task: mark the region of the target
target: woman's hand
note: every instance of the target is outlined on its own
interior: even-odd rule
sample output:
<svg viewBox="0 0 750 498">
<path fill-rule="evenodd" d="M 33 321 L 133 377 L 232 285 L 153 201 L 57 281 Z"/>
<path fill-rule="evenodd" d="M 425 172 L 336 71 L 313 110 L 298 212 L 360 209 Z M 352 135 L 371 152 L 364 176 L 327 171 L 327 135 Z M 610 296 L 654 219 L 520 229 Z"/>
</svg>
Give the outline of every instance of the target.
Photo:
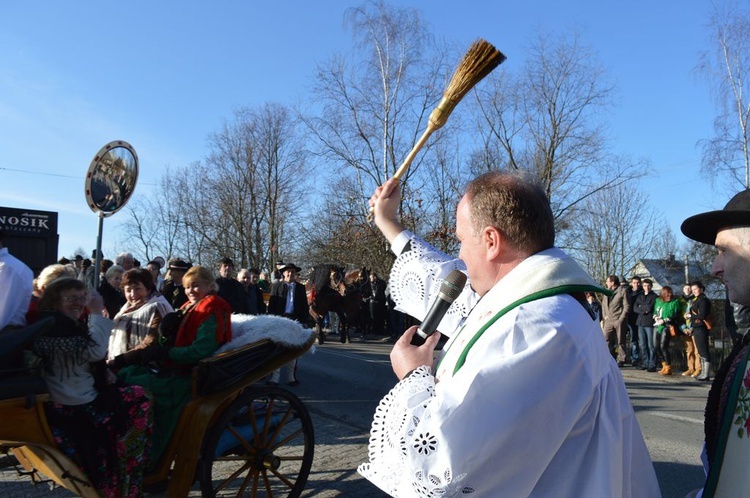
<svg viewBox="0 0 750 498">
<path fill-rule="evenodd" d="M 95 315 L 104 315 L 105 310 L 102 296 L 95 290 L 89 291 L 88 301 L 86 306 L 90 314 Z"/>
</svg>

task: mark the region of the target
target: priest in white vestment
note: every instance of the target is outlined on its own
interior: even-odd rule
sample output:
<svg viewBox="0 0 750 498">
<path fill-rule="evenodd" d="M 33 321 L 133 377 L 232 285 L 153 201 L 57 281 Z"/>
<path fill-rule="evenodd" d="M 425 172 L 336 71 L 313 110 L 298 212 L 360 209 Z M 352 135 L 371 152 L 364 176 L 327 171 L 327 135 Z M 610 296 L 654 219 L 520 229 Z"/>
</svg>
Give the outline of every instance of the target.
<svg viewBox="0 0 750 498">
<path fill-rule="evenodd" d="M 660 492 L 652 464 L 617 365 L 607 351 L 598 322 L 587 310 L 584 291 L 606 292 L 565 253 L 554 247 L 554 222 L 544 191 L 515 175 L 493 171 L 471 182 L 457 209 L 457 235 L 461 243 L 460 260 L 447 257 L 401 226 L 397 220 L 400 191 L 397 179 L 387 181 L 371 198 L 376 223 L 398 256 L 390 278 L 391 293 L 400 310 L 422 320 L 436 297 L 442 280 L 455 268 L 468 272 L 469 281 L 437 329 L 451 338 L 438 355 L 434 350 L 440 334 L 432 334 L 422 346 L 410 345 L 416 326 L 406 331 L 390 353 L 393 369 L 400 381 L 379 403 L 372 426 L 368 462 L 361 465 L 358 472 L 393 497 L 535 497 L 574 498 L 660 497 Z"/>
</svg>

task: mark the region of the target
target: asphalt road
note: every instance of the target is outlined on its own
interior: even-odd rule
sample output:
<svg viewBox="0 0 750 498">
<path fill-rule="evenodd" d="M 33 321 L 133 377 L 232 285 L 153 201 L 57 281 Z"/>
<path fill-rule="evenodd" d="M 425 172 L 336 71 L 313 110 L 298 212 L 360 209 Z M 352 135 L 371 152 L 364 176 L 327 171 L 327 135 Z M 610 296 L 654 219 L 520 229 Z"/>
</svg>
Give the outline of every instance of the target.
<svg viewBox="0 0 750 498">
<path fill-rule="evenodd" d="M 316 439 L 315 458 L 306 489 L 301 496 L 326 498 L 340 496 L 355 498 L 379 497 L 386 496 L 356 473 L 356 466 L 367 459 L 367 443 L 372 415 L 379 400 L 396 382 L 388 360 L 391 345 L 382 341 L 356 339 L 353 343 L 342 345 L 332 337 L 329 342 L 299 359 L 298 376 L 302 385 L 290 389 L 302 399 L 313 419 Z M 699 462 L 699 454 L 702 443 L 702 418 L 708 386 L 679 376 L 665 377 L 625 367 L 622 372 L 656 470 L 664 498 L 683 498 L 685 494 L 702 483 L 703 475 Z M 48 484 L 32 485 L 28 477 L 18 476 L 12 468 L 0 468 L 0 496 L 19 497 L 54 496 L 64 497 L 73 495 L 63 489 L 50 490 Z M 196 486 L 189 496 L 201 496 Z"/>
<path fill-rule="evenodd" d="M 703 413 L 709 386 L 678 374 L 666 377 L 625 366 L 621 371 L 652 459 L 664 498 L 682 498 L 690 491 L 701 486 L 704 476 L 699 460 L 703 437 Z M 318 348 L 314 355 L 309 355 L 300 361 L 300 377 L 304 383 L 304 401 L 311 411 L 346 423 L 365 432 L 369 430 L 372 415 L 379 400 L 396 382 L 387 357 L 392 345 L 373 341 L 355 343 L 344 345 L 331 341 Z M 305 379 L 314 379 L 312 387 Z"/>
<path fill-rule="evenodd" d="M 703 441 L 703 417 L 706 399 L 710 385 L 677 375 L 666 377 L 626 367 L 621 370 L 646 443 L 652 459 L 664 498 L 683 498 L 689 491 L 701 487 L 705 477 L 699 459 Z"/>
</svg>

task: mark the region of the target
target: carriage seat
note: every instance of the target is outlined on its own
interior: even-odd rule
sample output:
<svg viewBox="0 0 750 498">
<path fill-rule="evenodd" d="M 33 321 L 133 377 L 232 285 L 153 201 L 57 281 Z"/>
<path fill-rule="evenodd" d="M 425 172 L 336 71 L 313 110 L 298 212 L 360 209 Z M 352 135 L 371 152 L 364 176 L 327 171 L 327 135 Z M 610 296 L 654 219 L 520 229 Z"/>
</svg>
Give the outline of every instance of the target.
<svg viewBox="0 0 750 498">
<path fill-rule="evenodd" d="M 23 366 L 23 350 L 36 336 L 54 325 L 54 317 L 46 317 L 33 324 L 22 328 L 6 331 L 0 333 L 0 400 L 37 394 L 46 393 L 46 385 L 43 378 L 34 370 Z"/>
<path fill-rule="evenodd" d="M 0 400 L 2 400 L 47 393 L 47 388 L 43 378 L 39 375 L 27 374 L 28 375 L 21 374 L 14 376 L 0 378 Z M 2 375 L 5 375 L 5 370 Z"/>
<path fill-rule="evenodd" d="M 284 351 L 286 347 L 268 340 L 255 343 L 202 360 L 193 370 L 193 397 L 206 396 L 216 392 L 230 388 L 250 376 L 256 376 L 259 381 L 268 371 L 268 365 Z"/>
<path fill-rule="evenodd" d="M 193 397 L 205 396 L 224 389 L 254 376 L 258 380 L 282 365 L 281 357 L 289 356 L 293 358 L 300 354 L 293 351 L 305 350 L 310 347 L 315 334 L 309 329 L 303 328 L 298 322 L 277 316 L 269 315 L 254 316 L 250 315 L 233 314 L 231 318 L 232 322 L 232 341 L 222 346 L 213 357 L 202 360 L 193 370 Z"/>
</svg>

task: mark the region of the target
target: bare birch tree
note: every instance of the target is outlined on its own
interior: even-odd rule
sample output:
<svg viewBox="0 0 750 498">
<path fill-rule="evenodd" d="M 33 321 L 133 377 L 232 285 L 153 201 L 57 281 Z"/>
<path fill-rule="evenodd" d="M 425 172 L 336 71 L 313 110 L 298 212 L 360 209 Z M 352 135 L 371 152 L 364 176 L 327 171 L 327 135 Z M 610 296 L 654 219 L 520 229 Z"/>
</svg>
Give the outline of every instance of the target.
<svg viewBox="0 0 750 498">
<path fill-rule="evenodd" d="M 276 104 L 265 104 L 257 108 L 240 108 L 235 112 L 234 120 L 225 124 L 221 132 L 210 135 L 210 151 L 203 169 L 204 182 L 209 188 L 211 194 L 203 198 L 208 207 L 205 218 L 199 225 L 207 236 L 214 257 L 230 256 L 238 265 L 246 266 L 269 267 L 285 251 L 292 251 L 295 232 L 292 228 L 304 203 L 304 193 L 306 162 L 304 158 L 304 138 L 299 132 L 296 120 L 287 107 Z"/>
<path fill-rule="evenodd" d="M 166 167 L 157 185 L 149 195 L 138 197 L 125 208 L 129 218 L 123 223 L 124 234 L 128 241 L 129 250 L 148 261 L 158 256 L 167 258 L 178 257 L 189 259 L 189 246 L 185 245 L 188 239 L 186 224 L 187 220 L 186 205 L 181 200 L 187 182 L 187 176 L 191 170 L 189 167 L 179 168 Z"/>
<path fill-rule="evenodd" d="M 367 248 L 381 247 L 374 253 L 387 255 L 386 246 L 381 236 L 366 220 L 368 209 L 366 202 L 375 188 L 393 174 L 424 131 L 430 113 L 439 100 L 452 70 L 445 62 L 447 50 L 438 46 L 423 24 L 421 16 L 417 10 L 393 7 L 380 0 L 349 10 L 346 17 L 346 25 L 351 31 L 354 41 L 352 53 L 345 55 L 337 54 L 317 69 L 312 90 L 313 103 L 318 104 L 318 112 L 304 118 L 316 142 L 315 153 L 337 177 L 333 181 L 344 181 L 351 190 L 346 193 L 358 197 L 357 209 L 346 222 L 355 227 L 351 233 L 366 237 Z M 453 130 L 457 119 L 432 136 L 403 178 L 402 220 L 407 227 L 420 230 L 426 221 L 427 232 L 444 233 L 445 227 L 433 227 L 433 221 L 445 217 L 432 215 L 426 208 L 433 207 L 439 211 L 444 205 L 433 194 L 435 166 L 449 164 L 457 174 L 459 169 L 449 150 L 444 150 L 440 159 L 432 150 L 441 139 Z M 385 260 L 373 264 L 386 265 Z"/>
<path fill-rule="evenodd" d="M 592 276 L 603 283 L 607 276 L 612 274 L 625 276 L 625 272 L 632 268 L 639 259 L 650 257 L 654 254 L 654 239 L 662 235 L 661 227 L 667 226 L 647 203 L 641 203 L 636 211 L 631 201 L 637 193 L 635 187 L 628 185 L 621 185 L 608 191 L 600 190 L 583 200 L 570 229 L 577 237 L 569 239 L 568 249 Z"/>
<path fill-rule="evenodd" d="M 126 230 L 131 243 L 140 246 L 149 258 L 151 254 L 176 255 L 199 264 L 212 266 L 223 256 L 231 257 L 237 266 L 266 268 L 286 254 L 298 252 L 295 239 L 300 230 L 296 229 L 304 199 L 306 163 L 304 156 L 304 140 L 294 116 L 288 108 L 275 104 L 266 104 L 256 108 L 239 108 L 221 130 L 209 136 L 209 152 L 205 160 L 174 171 L 167 170 L 160 181 L 159 194 L 132 204 Z"/>
<path fill-rule="evenodd" d="M 577 35 L 554 36 L 542 33 L 531 42 L 526 61 L 514 74 L 506 70 L 493 73 L 486 84 L 477 90 L 478 118 L 477 133 L 481 141 L 470 162 L 475 173 L 501 168 L 523 171 L 538 179 L 549 197 L 559 232 L 565 231 L 572 223 L 578 205 L 597 192 L 615 188 L 643 175 L 643 165 L 611 154 L 604 124 L 606 112 L 612 105 L 613 88 L 606 80 L 606 76 L 594 53 L 582 43 Z"/>
<path fill-rule="evenodd" d="M 742 188 L 750 188 L 750 46 L 750 12 L 738 2 L 729 1 L 719 4 L 715 2 L 708 26 L 710 42 L 715 52 L 703 54 L 698 68 L 713 85 L 713 92 L 717 108 L 717 115 L 714 120 L 714 137 L 701 142 L 702 150 L 702 171 L 712 183 L 719 179 L 724 181 L 733 191 Z"/>
</svg>

